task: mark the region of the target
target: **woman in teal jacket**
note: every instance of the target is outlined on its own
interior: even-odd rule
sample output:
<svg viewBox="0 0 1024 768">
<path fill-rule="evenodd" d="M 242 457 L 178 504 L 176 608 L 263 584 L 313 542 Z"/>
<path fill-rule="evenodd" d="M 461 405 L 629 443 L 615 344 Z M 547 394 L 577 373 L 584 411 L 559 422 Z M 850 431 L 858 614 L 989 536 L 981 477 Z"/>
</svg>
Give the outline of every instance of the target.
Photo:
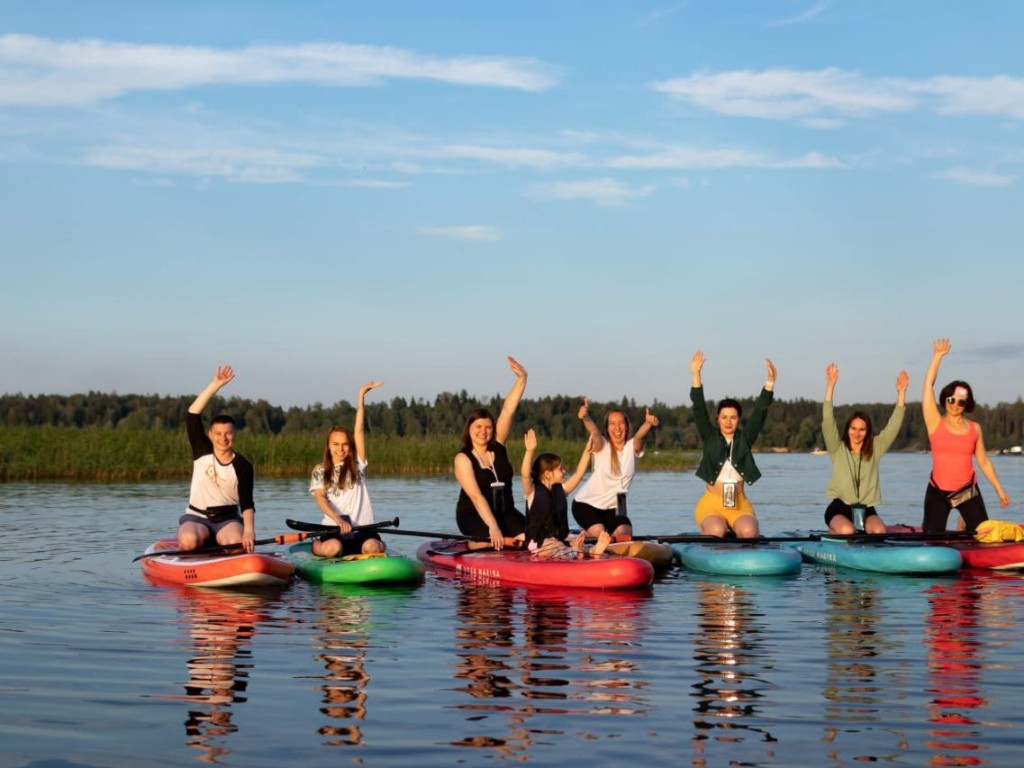
<svg viewBox="0 0 1024 768">
<path fill-rule="evenodd" d="M 763 426 L 772 397 L 777 371 L 771 360 L 766 358 L 767 380 L 755 404 L 754 412 L 744 428 L 740 423 L 742 413 L 740 403 L 730 397 L 717 403 L 717 426 L 712 426 L 703 392 L 701 372 L 706 358 L 699 349 L 691 359 L 692 386 L 690 394 L 695 424 L 703 444 L 703 453 L 696 475 L 706 483 L 705 493 L 696 505 L 695 518 L 702 534 L 723 537 L 731 529 L 738 538 L 754 538 L 760 534 L 754 510 L 745 493 L 745 485 L 754 483 L 761 475 L 754 461 L 751 449 Z"/>
</svg>

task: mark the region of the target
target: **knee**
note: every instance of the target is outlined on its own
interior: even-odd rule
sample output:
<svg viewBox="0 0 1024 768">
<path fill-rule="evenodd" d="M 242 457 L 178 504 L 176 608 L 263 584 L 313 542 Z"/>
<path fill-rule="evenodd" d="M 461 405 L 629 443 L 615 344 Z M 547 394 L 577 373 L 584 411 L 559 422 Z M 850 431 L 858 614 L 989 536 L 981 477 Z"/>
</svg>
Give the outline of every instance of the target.
<svg viewBox="0 0 1024 768">
<path fill-rule="evenodd" d="M 313 542 L 312 549 L 313 554 L 322 557 L 335 557 L 342 551 L 342 542 L 338 539 L 327 539 L 325 540 L 318 540 Z"/>
<path fill-rule="evenodd" d="M 191 550 L 199 548 L 203 544 L 203 539 L 194 530 L 188 529 L 183 530 L 179 530 L 177 538 L 178 548 L 185 550 Z"/>
<path fill-rule="evenodd" d="M 376 539 L 367 539 L 362 546 L 362 550 L 363 554 L 379 554 L 385 552 L 385 546 L 382 540 Z"/>
</svg>

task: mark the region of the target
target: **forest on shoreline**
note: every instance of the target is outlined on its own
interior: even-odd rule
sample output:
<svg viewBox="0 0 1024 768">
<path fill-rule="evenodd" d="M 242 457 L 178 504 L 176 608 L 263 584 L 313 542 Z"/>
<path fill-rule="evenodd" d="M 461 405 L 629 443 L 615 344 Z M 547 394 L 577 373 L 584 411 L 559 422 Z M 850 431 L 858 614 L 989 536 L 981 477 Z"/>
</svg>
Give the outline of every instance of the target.
<svg viewBox="0 0 1024 768">
<path fill-rule="evenodd" d="M 0 395 L 0 481 L 26 479 L 137 480 L 187 477 L 189 452 L 184 430 L 185 413 L 194 396 L 123 395 L 93 392 L 76 395 Z M 398 397 L 366 404 L 368 451 L 374 474 L 421 474 L 449 472 L 467 412 L 479 406 L 499 413 L 503 396 L 480 400 L 463 392 L 439 394 L 433 401 Z M 281 408 L 261 399 L 216 398 L 205 414 L 230 413 L 238 425 L 237 449 L 251 459 L 261 476 L 305 476 L 322 455 L 324 435 L 332 424 L 352 425 L 355 407 L 345 399 L 333 405 Z M 574 466 L 587 434 L 576 416 L 582 396 L 553 396 L 521 400 L 509 446 L 514 463 L 521 457 L 521 437 L 527 428 L 535 428 L 543 449 L 560 453 L 570 467 Z M 647 470 L 692 469 L 700 443 L 689 406 L 670 406 L 656 401 L 649 406 L 661 423 L 647 438 L 647 455 L 640 466 Z M 776 399 L 757 446 L 762 451 L 808 452 L 822 447 L 820 401 Z M 1024 426 L 1024 404 L 1019 397 L 1015 403 L 979 407 L 971 417 L 983 427 L 987 449 L 996 450 L 1021 445 Z M 919 403 L 910 403 L 893 451 L 927 451 L 927 436 Z M 837 419 L 840 424 L 856 409 L 868 413 L 877 431 L 883 428 L 893 409 L 892 403 L 837 405 Z M 598 423 L 612 407 L 626 412 L 635 428 L 644 418 L 644 405 L 625 398 L 617 402 L 591 403 L 591 412 Z M 753 410 L 752 398 L 741 399 L 745 414 Z"/>
</svg>

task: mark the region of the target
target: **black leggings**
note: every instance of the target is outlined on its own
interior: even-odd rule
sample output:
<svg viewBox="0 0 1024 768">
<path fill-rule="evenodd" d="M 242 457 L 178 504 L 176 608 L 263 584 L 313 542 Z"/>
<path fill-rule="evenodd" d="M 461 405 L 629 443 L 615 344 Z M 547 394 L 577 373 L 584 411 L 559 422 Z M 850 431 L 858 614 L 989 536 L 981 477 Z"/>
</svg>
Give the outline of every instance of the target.
<svg viewBox="0 0 1024 768">
<path fill-rule="evenodd" d="M 924 514 L 922 526 L 923 531 L 927 533 L 940 533 L 946 530 L 949 513 L 953 508 L 950 503 L 949 496 L 950 492 L 940 489 L 930 483 L 927 485 L 924 501 Z M 978 525 L 988 519 L 985 504 L 979 491 L 974 497 L 964 502 L 956 508 L 965 521 L 967 533 L 974 533 Z"/>
</svg>

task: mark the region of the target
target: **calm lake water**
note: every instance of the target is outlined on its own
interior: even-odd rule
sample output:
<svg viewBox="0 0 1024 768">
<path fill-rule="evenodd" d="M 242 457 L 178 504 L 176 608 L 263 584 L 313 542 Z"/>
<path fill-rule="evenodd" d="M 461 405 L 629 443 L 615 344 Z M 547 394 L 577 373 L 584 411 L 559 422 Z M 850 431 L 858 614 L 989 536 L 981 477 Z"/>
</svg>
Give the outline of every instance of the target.
<svg viewBox="0 0 1024 768">
<path fill-rule="evenodd" d="M 419 587 L 371 590 L 294 583 L 284 590 L 255 595 L 161 587 L 147 583 L 132 558 L 154 539 L 170 533 L 187 497 L 187 484 L 18 484 L 0 485 L 4 545 L 0 555 L 0 765 L 57 768 L 80 766 L 194 765 L 265 766 L 562 764 L 575 758 L 588 765 L 837 766 L 876 761 L 891 765 L 1019 765 L 1024 710 L 1024 574 L 973 573 L 941 578 L 872 576 L 808 565 L 792 577 L 717 579 L 674 570 L 644 592 L 557 591 L 472 585 L 431 573 Z M 759 456 L 764 477 L 750 493 L 766 533 L 822 527 L 827 457 Z M 377 519 L 399 516 L 406 529 L 454 531 L 454 479 L 370 479 Z M 692 510 L 702 486 L 692 474 L 644 473 L 635 481 L 628 505 L 639 533 L 693 531 Z M 893 455 L 883 462 L 884 517 L 890 522 L 918 522 L 929 457 Z M 319 519 L 303 481 L 257 481 L 258 537 L 285 531 L 286 518 Z M 993 517 L 1019 519 L 1024 493 L 1024 459 L 998 456 L 993 460 L 1015 504 L 1001 512 L 988 485 L 982 486 Z M 391 551 L 411 554 L 421 539 L 390 536 Z"/>
</svg>

